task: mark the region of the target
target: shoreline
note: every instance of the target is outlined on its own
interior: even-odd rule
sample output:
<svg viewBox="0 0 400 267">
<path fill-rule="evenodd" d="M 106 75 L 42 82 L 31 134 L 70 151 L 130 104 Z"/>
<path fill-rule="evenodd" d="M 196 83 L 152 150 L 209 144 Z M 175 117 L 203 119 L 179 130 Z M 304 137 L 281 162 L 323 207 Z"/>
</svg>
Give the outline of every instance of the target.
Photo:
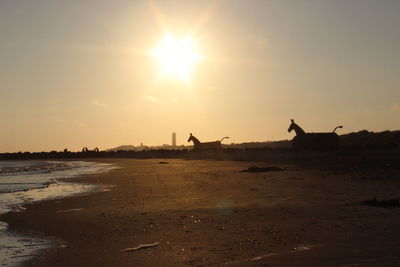
<svg viewBox="0 0 400 267">
<path fill-rule="evenodd" d="M 395 237 L 400 233 L 396 228 L 400 219 L 399 209 L 385 209 L 361 206 L 359 202 L 373 197 L 382 198 L 398 197 L 397 192 L 400 185 L 398 180 L 379 181 L 375 180 L 364 180 L 351 175 L 302 168 L 295 164 L 277 164 L 285 170 L 283 172 L 247 173 L 240 172 L 252 165 L 269 165 L 265 162 L 168 159 L 94 159 L 95 162 L 115 163 L 123 168 L 102 173 L 73 178 L 74 182 L 115 185 L 111 191 L 97 192 L 55 200 L 38 202 L 27 206 L 26 212 L 4 214 L 0 219 L 10 224 L 10 230 L 63 240 L 57 247 L 47 250 L 40 256 L 29 261 L 28 266 L 77 266 L 101 264 L 118 264 L 124 266 L 179 266 L 204 265 L 257 266 L 261 264 L 310 266 L 370 263 L 391 266 L 400 263 L 398 242 Z M 157 246 L 133 252 L 122 252 L 123 249 L 158 242 Z M 158 164 L 164 160 L 168 164 Z"/>
<path fill-rule="evenodd" d="M 6 191 L 2 192 L 1 197 L 1 214 L 24 212 L 28 206 L 36 202 L 49 201 L 92 193 L 93 192 L 105 190 L 104 186 L 95 184 L 79 183 L 73 181 L 73 179 L 82 176 L 100 172 L 106 172 L 117 167 L 98 163 L 93 163 L 93 161 L 51 161 L 47 160 L 43 161 L 36 160 L 28 163 L 22 161 L 5 167 L 6 171 L 3 181 L 6 189 L 10 182 L 14 185 L 14 180 L 19 190 L 10 192 Z M 37 255 L 43 250 L 54 246 L 52 239 L 45 238 L 10 230 L 9 224 L 0 220 L 0 246 L 1 250 L 0 257 L 0 263 L 4 265 L 18 266 L 24 262 Z M 15 168 L 16 172 L 9 172 L 6 168 Z"/>
</svg>

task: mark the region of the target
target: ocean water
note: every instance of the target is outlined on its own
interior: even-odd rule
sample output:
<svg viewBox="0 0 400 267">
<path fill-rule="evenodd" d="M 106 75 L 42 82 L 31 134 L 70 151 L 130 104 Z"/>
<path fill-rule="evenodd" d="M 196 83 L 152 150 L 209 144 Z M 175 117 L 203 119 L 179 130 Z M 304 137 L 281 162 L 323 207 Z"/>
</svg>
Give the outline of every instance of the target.
<svg viewBox="0 0 400 267">
<path fill-rule="evenodd" d="M 105 172 L 117 167 L 109 164 L 80 161 L 0 161 L 0 214 L 11 212 L 23 212 L 25 204 L 43 200 L 60 198 L 94 190 L 97 189 L 95 185 L 68 182 L 69 178 L 76 177 L 80 175 Z M 53 245 L 51 241 L 11 232 L 7 230 L 8 227 L 6 223 L 0 221 L 0 266 L 18 266 L 23 262 L 39 254 L 42 249 L 47 248 Z"/>
</svg>

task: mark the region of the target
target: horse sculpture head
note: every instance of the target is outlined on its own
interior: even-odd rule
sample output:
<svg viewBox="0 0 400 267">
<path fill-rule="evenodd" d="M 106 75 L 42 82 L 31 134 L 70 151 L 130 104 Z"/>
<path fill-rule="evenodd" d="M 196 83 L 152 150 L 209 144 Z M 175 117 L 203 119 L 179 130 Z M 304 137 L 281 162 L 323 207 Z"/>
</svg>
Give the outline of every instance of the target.
<svg viewBox="0 0 400 267">
<path fill-rule="evenodd" d="M 199 150 L 200 148 L 201 143 L 197 138 L 192 135 L 192 133 L 190 133 L 190 135 L 188 139 L 188 143 L 189 142 L 193 141 L 194 147 L 195 150 Z"/>
<path fill-rule="evenodd" d="M 291 123 L 288 129 L 288 132 L 292 132 L 290 131 L 294 130 L 296 124 L 295 123 L 293 119 L 289 120 L 291 121 Z"/>
<path fill-rule="evenodd" d="M 192 134 L 191 132 L 187 142 L 189 142 L 193 141 L 193 143 L 200 143 L 200 142 L 196 137 L 192 135 Z"/>
<path fill-rule="evenodd" d="M 191 142 L 193 140 L 193 136 L 191 132 L 190 135 L 187 141 L 187 142 Z"/>
<path fill-rule="evenodd" d="M 305 133 L 305 132 L 300 126 L 295 123 L 293 119 L 291 119 L 291 123 L 288 129 L 288 132 L 291 132 L 293 129 L 296 133 L 296 135 L 304 135 Z"/>
</svg>

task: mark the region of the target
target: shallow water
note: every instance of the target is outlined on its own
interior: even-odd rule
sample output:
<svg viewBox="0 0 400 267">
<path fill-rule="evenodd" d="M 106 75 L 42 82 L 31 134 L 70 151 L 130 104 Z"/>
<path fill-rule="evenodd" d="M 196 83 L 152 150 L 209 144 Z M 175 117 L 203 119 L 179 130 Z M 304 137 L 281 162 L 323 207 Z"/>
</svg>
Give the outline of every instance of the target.
<svg viewBox="0 0 400 267">
<path fill-rule="evenodd" d="M 25 204 L 43 200 L 60 198 L 94 190 L 97 189 L 95 185 L 72 183 L 66 181 L 70 178 L 85 174 L 90 174 L 108 171 L 116 167 L 110 164 L 95 163 L 91 162 L 77 161 L 64 162 L 60 161 L 0 161 L 0 214 L 10 212 L 23 212 Z M 7 231 L 7 224 L 0 221 L 0 264 L 3 266 L 18 266 L 23 262 L 37 255 L 41 249 L 47 248 L 53 245 L 51 241 L 46 240 Z"/>
<path fill-rule="evenodd" d="M 0 161 L 0 194 L 3 193 L 14 192 L 46 187 L 50 184 L 56 182 L 56 179 L 67 178 L 75 176 L 82 172 L 86 172 L 90 173 L 98 171 L 102 164 L 88 162 L 78 161 L 62 162 L 64 161 L 30 161 Z"/>
<path fill-rule="evenodd" d="M 35 256 L 39 255 L 41 249 L 48 248 L 52 246 L 52 242 L 48 240 L 42 239 L 37 238 L 7 231 L 7 224 L 3 222 L 0 222 L 0 264 L 3 266 L 19 266 L 22 262 L 27 260 Z"/>
</svg>

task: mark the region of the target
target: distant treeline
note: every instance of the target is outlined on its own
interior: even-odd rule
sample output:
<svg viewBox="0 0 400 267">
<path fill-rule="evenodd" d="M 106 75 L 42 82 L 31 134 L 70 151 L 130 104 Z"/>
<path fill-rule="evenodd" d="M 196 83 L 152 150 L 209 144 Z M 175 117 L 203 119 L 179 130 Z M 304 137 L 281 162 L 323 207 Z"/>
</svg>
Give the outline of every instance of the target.
<svg viewBox="0 0 400 267">
<path fill-rule="evenodd" d="M 229 155 L 227 154 L 236 155 L 243 154 L 243 150 L 246 154 L 279 153 L 291 150 L 291 140 L 281 140 L 283 141 L 259 142 L 251 142 L 236 144 L 223 145 L 222 151 L 209 152 L 203 153 L 197 153 L 193 152 L 191 147 L 187 147 L 183 146 L 174 148 L 154 149 L 146 147 L 146 149 L 140 151 L 130 150 L 114 150 L 98 151 L 90 150 L 78 152 L 71 152 L 66 149 L 63 151 L 39 152 L 0 153 L 0 160 L 20 160 L 43 159 L 76 159 L 99 158 L 182 158 L 221 157 L 222 154 Z M 364 130 L 363 131 L 355 132 L 339 136 L 340 149 L 389 148 L 400 147 L 400 131 L 387 131 L 375 133 Z"/>
<path fill-rule="evenodd" d="M 273 148 L 271 149 L 280 148 L 290 148 L 291 146 L 291 141 L 289 140 L 282 140 L 278 141 L 274 141 L 258 142 L 248 142 L 237 144 L 223 144 L 222 146 L 223 148 L 242 149 L 247 149 L 266 148 Z"/>
<path fill-rule="evenodd" d="M 244 149 L 234 148 L 224 148 L 219 151 L 211 151 L 197 152 L 190 149 L 173 150 L 169 149 L 156 149 L 137 151 L 130 150 L 130 151 L 123 150 L 113 151 L 97 151 L 99 152 L 91 151 L 73 152 L 67 151 L 35 152 L 0 153 L 0 160 L 23 160 L 46 159 L 77 159 L 100 158 L 139 158 L 137 159 L 146 158 L 221 158 L 225 155 L 231 155 L 243 152 L 253 153 L 257 154 L 261 153 L 277 151 L 283 149 L 273 149 L 269 147 L 264 147 L 260 148 L 248 148 Z"/>
<path fill-rule="evenodd" d="M 290 148 L 291 144 L 291 140 L 281 140 L 279 141 L 253 142 L 249 142 L 234 144 L 236 143 L 226 144 L 222 144 L 222 148 L 244 149 L 259 148 Z M 139 146 L 127 145 L 124 145 L 113 148 L 105 150 L 108 151 L 131 151 L 154 150 L 189 150 L 193 149 L 193 145 L 186 146 L 180 145 L 182 146 L 172 146 L 168 145 L 158 146 L 145 146 L 143 145 Z"/>
<path fill-rule="evenodd" d="M 363 131 L 349 133 L 349 134 L 340 135 L 339 140 L 340 146 L 400 146 L 400 131 L 390 131 L 374 132 L 366 130 L 361 130 Z"/>
<path fill-rule="evenodd" d="M 181 157 L 188 153 L 188 150 L 154 150 L 132 151 L 118 150 L 120 151 L 101 151 L 97 152 L 93 151 L 77 152 L 64 151 L 38 152 L 28 152 L 6 153 L 0 153 L 0 160 L 12 160 L 16 159 L 19 160 L 42 159 L 73 159 L 96 158 L 137 158 L 170 157 Z"/>
<path fill-rule="evenodd" d="M 362 130 L 362 131 L 339 135 L 339 145 L 342 147 L 348 147 L 350 146 L 355 147 L 378 146 L 400 146 L 400 131 L 392 131 L 374 132 L 366 130 Z M 288 149 L 292 147 L 292 140 L 282 140 L 278 141 L 254 142 L 246 142 L 237 144 L 233 143 L 229 144 L 222 144 L 222 148 L 227 149 L 261 149 L 265 148 L 280 149 L 284 148 Z M 194 146 L 175 146 L 175 147 L 166 145 L 160 146 L 141 146 L 126 145 L 106 150 L 108 151 L 117 151 L 124 150 L 129 151 L 133 150 L 137 151 L 146 150 L 191 150 Z"/>
</svg>

